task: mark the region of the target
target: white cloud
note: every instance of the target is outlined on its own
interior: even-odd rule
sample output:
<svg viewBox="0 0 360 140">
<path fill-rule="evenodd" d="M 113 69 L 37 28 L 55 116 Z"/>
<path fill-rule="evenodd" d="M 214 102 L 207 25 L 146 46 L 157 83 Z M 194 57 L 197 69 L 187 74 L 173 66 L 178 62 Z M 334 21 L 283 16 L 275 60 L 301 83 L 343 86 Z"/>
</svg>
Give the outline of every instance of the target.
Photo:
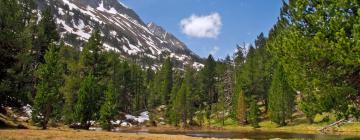
<svg viewBox="0 0 360 140">
<path fill-rule="evenodd" d="M 210 52 L 211 55 L 215 55 L 219 50 L 220 48 L 218 46 L 214 46 L 212 50 Z"/>
<path fill-rule="evenodd" d="M 222 26 L 221 17 L 219 13 L 214 13 L 209 15 L 203 16 L 193 15 L 187 18 L 181 20 L 180 24 L 182 32 L 187 35 L 192 37 L 203 38 L 216 38 L 220 33 L 221 28 Z"/>
</svg>

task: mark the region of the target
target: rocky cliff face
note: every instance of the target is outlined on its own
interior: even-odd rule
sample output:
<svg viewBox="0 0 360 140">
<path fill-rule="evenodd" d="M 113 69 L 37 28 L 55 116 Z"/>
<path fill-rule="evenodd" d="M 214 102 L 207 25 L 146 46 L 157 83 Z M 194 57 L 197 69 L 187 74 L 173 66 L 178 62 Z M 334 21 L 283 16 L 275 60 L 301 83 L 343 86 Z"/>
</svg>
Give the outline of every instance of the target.
<svg viewBox="0 0 360 140">
<path fill-rule="evenodd" d="M 179 40 L 173 35 L 154 23 L 145 24 L 137 14 L 133 10 L 116 0 L 36 0 L 39 10 L 43 9 L 45 7 L 50 6 L 57 22 L 59 32 L 63 40 L 68 44 L 74 46 L 81 46 L 85 41 L 89 39 L 92 31 L 96 28 L 100 30 L 102 34 L 104 43 L 104 49 L 116 51 L 124 58 L 134 61 L 143 66 L 149 66 L 157 69 L 167 56 L 173 57 L 176 67 L 181 68 L 187 64 L 193 65 L 194 67 L 198 68 L 202 66 L 200 58 L 185 46 L 186 45 Z"/>
</svg>

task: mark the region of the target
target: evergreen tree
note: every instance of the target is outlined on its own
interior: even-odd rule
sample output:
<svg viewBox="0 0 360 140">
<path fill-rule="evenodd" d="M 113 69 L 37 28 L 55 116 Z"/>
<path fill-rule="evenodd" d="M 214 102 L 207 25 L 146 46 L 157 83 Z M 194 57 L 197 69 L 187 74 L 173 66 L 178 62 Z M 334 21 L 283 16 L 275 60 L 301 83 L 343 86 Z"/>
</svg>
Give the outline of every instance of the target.
<svg viewBox="0 0 360 140">
<path fill-rule="evenodd" d="M 239 47 L 241 46 L 237 45 L 237 50 L 233 57 L 235 66 L 234 69 L 234 74 L 231 76 L 234 76 L 233 82 L 234 86 L 234 94 L 232 95 L 231 106 L 231 111 L 230 113 L 232 117 L 240 122 L 243 122 L 239 120 L 246 120 L 246 115 L 240 115 L 241 116 L 240 118 L 238 117 L 239 113 L 242 114 L 246 112 L 239 112 L 240 111 L 246 111 L 245 104 L 245 99 L 242 88 L 242 80 L 241 73 L 244 66 L 245 58 L 246 60 L 245 51 L 245 43 L 243 47 Z M 239 105 L 240 103 L 240 107 Z"/>
<path fill-rule="evenodd" d="M 24 83 L 17 77 L 22 77 L 22 75 L 18 76 L 17 71 L 18 70 L 12 70 L 15 64 L 18 64 L 19 58 L 18 54 L 23 58 L 22 52 L 27 48 L 31 47 L 31 32 L 26 29 L 30 23 L 29 19 L 32 17 L 30 9 L 30 1 L 26 1 L 22 0 L 18 1 L 8 0 L 2 0 L 0 3 L 0 67 L 0 106 L 12 106 L 19 105 L 18 101 L 21 100 L 21 101 L 26 100 L 26 96 L 24 96 L 21 83 Z M 15 74 L 10 72 L 15 72 Z M 21 92 L 17 91 L 21 90 Z M 30 86 L 33 87 L 34 85 Z"/>
<path fill-rule="evenodd" d="M 286 119 L 291 118 L 292 114 L 294 111 L 295 93 L 292 89 L 287 82 L 282 66 L 278 64 L 276 68 L 274 73 L 273 78 L 270 89 L 269 98 L 269 115 L 271 120 L 276 123 L 282 126 L 286 125 Z"/>
<path fill-rule="evenodd" d="M 43 129 L 47 128 L 48 121 L 54 116 L 53 112 L 57 112 L 56 110 L 60 108 L 59 103 L 61 103 L 61 96 L 59 90 L 63 82 L 62 77 L 62 65 L 60 62 L 59 50 L 55 44 L 51 43 L 48 50 L 45 55 L 45 63 L 39 66 L 37 73 L 37 77 L 39 80 L 36 87 L 37 93 L 35 99 L 34 110 L 32 116 L 35 121 L 39 120 L 41 125 Z"/>
<path fill-rule="evenodd" d="M 250 102 L 249 115 L 249 123 L 250 123 L 252 127 L 257 128 L 259 127 L 259 116 L 260 112 L 259 107 L 257 104 L 257 101 L 255 97 L 252 97 L 252 98 Z"/>
<path fill-rule="evenodd" d="M 160 75 L 161 73 L 163 77 L 161 83 L 161 95 L 162 104 L 167 104 L 169 103 L 170 95 L 172 89 L 173 83 L 173 65 L 171 61 L 171 57 L 167 58 L 160 72 Z"/>
<path fill-rule="evenodd" d="M 59 41 L 60 37 L 56 29 L 57 29 L 56 22 L 55 24 L 55 19 L 52 15 L 52 13 L 50 7 L 47 7 L 41 14 L 42 16 L 40 21 L 39 22 L 37 30 L 37 37 L 34 42 L 35 50 L 37 52 L 36 54 L 37 56 L 36 61 L 42 63 L 44 62 L 44 55 L 47 49 L 48 44 L 52 42 L 50 41 Z"/>
<path fill-rule="evenodd" d="M 77 101 L 75 106 L 74 115 L 75 121 L 81 123 L 81 127 L 85 129 L 87 129 L 91 126 L 90 121 L 96 119 L 96 114 L 99 110 L 97 104 L 99 101 L 99 88 L 93 75 L 88 75 L 83 81 L 81 84 L 78 94 Z"/>
<path fill-rule="evenodd" d="M 207 104 L 203 106 L 206 107 L 206 116 L 208 121 L 209 127 L 211 124 L 211 118 L 210 118 L 212 111 L 212 104 L 217 102 L 217 94 L 215 89 L 216 79 L 216 72 L 215 67 L 216 69 L 216 64 L 214 59 L 212 55 L 209 55 L 205 63 L 205 65 L 201 73 L 201 97 L 201 98 L 205 100 L 203 101 Z"/>
<path fill-rule="evenodd" d="M 122 83 L 121 85 L 123 86 L 121 90 L 121 98 L 119 103 L 122 103 L 120 104 L 121 110 L 122 110 L 126 112 L 131 112 L 132 99 L 131 101 L 131 99 L 133 91 L 132 90 L 132 83 L 133 83 L 131 75 L 132 72 L 131 71 L 129 63 L 126 61 L 122 63 L 121 70 Z"/>
<path fill-rule="evenodd" d="M 180 113 L 178 109 L 180 105 L 178 97 L 178 93 L 181 87 L 183 79 L 182 78 L 178 72 L 175 72 L 174 77 L 173 83 L 173 87 L 171 93 L 171 100 L 170 98 L 171 104 L 169 104 L 166 111 L 166 115 L 169 119 L 168 120 L 169 123 L 173 125 L 178 126 L 178 125 L 180 121 L 180 117 L 179 113 Z"/>
<path fill-rule="evenodd" d="M 100 78 L 105 76 L 107 71 L 107 65 L 106 58 L 103 52 L 102 51 L 103 46 L 102 43 L 100 32 L 99 30 L 95 30 L 92 34 L 88 41 L 84 46 L 82 51 L 80 55 L 80 59 L 81 75 L 85 76 L 90 74 L 94 76 L 97 80 L 101 80 Z"/>
<path fill-rule="evenodd" d="M 247 107 L 245 97 L 244 91 L 243 93 L 242 89 L 238 89 L 237 94 L 236 108 L 237 108 L 236 112 L 238 122 L 240 123 L 238 124 L 245 125 L 247 122 L 247 115 L 246 117 L 247 111 Z"/>
<path fill-rule="evenodd" d="M 143 70 L 138 66 L 136 64 L 132 64 L 131 67 L 131 75 L 132 87 L 131 89 L 132 93 L 132 97 L 133 101 L 132 102 L 132 112 L 134 112 L 145 108 L 146 104 L 145 104 L 146 102 L 144 97 L 145 95 L 145 82 Z"/>
<path fill-rule="evenodd" d="M 117 113 L 118 107 L 117 108 L 116 97 L 116 92 L 114 87 L 112 83 L 113 82 L 110 82 L 107 89 L 105 93 L 105 98 L 100 110 L 100 123 L 102 128 L 109 131 L 110 129 L 111 131 L 112 126 L 111 122 L 114 118 Z"/>
<path fill-rule="evenodd" d="M 65 64 L 64 69 L 65 69 L 64 76 L 64 80 L 65 80 L 64 84 L 60 89 L 64 97 L 64 109 L 63 107 L 64 120 L 66 124 L 70 124 L 70 123 L 74 122 L 74 109 L 77 99 L 77 94 L 80 87 L 80 85 L 82 81 L 82 77 L 80 76 L 79 57 L 80 52 L 69 46 L 61 45 L 60 50 L 62 63 L 64 63 Z"/>
<path fill-rule="evenodd" d="M 107 84 L 107 90 L 109 90 L 109 83 L 110 83 L 111 86 L 113 86 L 113 93 L 114 91 L 113 97 L 115 100 L 116 111 L 117 110 L 121 110 L 124 105 L 124 91 L 125 87 L 124 87 L 126 82 L 131 82 L 129 81 L 125 81 L 124 76 L 125 71 L 129 70 L 127 69 L 123 69 L 124 62 L 123 61 L 119 59 L 119 54 L 118 54 L 115 52 L 111 52 L 107 53 L 107 58 L 108 62 L 107 62 L 110 66 L 109 65 L 108 73 L 109 77 L 108 81 L 111 81 L 108 83 Z M 105 97 L 106 99 L 106 94 Z"/>
<path fill-rule="evenodd" d="M 360 86 L 357 61 L 359 58 L 358 40 L 359 36 L 359 16 L 357 8 L 360 3 L 353 1 L 340 1 L 318 2 L 309 1 L 299 2 L 292 0 L 282 6 L 279 20 L 270 32 L 269 37 L 268 47 L 272 56 L 276 57 L 283 67 L 288 79 L 289 83 L 300 95 L 300 108 L 306 115 L 310 122 L 312 122 L 315 114 L 325 112 L 335 111 L 339 118 L 343 118 L 351 114 L 350 110 L 354 109 L 359 111 L 359 96 L 358 92 Z"/>
</svg>

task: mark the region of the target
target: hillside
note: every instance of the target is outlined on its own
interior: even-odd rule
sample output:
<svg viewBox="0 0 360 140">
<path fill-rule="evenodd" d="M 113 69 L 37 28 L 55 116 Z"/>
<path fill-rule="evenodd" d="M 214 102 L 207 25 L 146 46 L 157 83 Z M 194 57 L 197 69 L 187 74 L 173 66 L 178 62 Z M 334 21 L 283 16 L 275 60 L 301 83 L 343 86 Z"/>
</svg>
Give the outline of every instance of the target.
<svg viewBox="0 0 360 140">
<path fill-rule="evenodd" d="M 154 23 L 150 23 L 146 25 L 136 13 L 136 12 L 116 0 L 49 0 L 45 1 L 41 0 L 35 0 L 39 10 L 42 10 L 49 5 L 58 25 L 58 30 L 61 35 L 61 38 L 68 44 L 76 47 L 81 46 L 84 42 L 90 38 L 90 35 L 95 28 L 99 28 L 101 32 L 105 49 L 115 51 L 121 54 L 125 58 L 134 61 L 143 66 L 152 66 L 153 69 L 158 68 L 168 55 L 173 58 L 177 67 L 182 68 L 185 64 L 190 64 L 197 68 L 202 66 L 200 63 L 201 59 L 195 54 L 187 48 L 187 46 L 173 35 Z"/>
</svg>

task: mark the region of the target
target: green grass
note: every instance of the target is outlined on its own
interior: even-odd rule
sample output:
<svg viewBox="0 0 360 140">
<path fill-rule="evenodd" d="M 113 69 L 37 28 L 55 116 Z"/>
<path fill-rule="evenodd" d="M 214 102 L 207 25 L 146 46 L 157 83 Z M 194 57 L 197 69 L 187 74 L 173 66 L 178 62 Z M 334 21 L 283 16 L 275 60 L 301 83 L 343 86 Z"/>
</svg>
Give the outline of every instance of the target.
<svg viewBox="0 0 360 140">
<path fill-rule="evenodd" d="M 267 120 L 259 122 L 260 128 L 255 128 L 257 129 L 255 130 L 270 131 L 277 131 L 290 132 L 307 133 L 314 134 L 318 134 L 319 132 L 318 130 L 332 123 L 333 122 L 331 117 L 330 115 L 330 120 L 326 121 L 327 122 L 322 121 L 328 114 L 323 114 L 325 115 L 321 115 L 317 116 L 318 122 L 316 123 L 310 124 L 306 122 L 305 118 L 295 120 L 286 126 L 279 127 L 277 124 Z M 212 127 L 222 127 L 224 128 L 228 130 L 250 131 L 256 129 L 252 127 L 250 125 L 240 126 L 237 121 L 230 118 L 225 119 L 225 126 L 223 127 L 222 124 L 222 120 L 213 120 L 211 121 Z M 333 134 L 337 134 L 350 135 L 360 136 L 360 122 L 356 122 L 352 123 L 346 124 L 338 128 L 332 128 L 329 132 Z"/>
</svg>

